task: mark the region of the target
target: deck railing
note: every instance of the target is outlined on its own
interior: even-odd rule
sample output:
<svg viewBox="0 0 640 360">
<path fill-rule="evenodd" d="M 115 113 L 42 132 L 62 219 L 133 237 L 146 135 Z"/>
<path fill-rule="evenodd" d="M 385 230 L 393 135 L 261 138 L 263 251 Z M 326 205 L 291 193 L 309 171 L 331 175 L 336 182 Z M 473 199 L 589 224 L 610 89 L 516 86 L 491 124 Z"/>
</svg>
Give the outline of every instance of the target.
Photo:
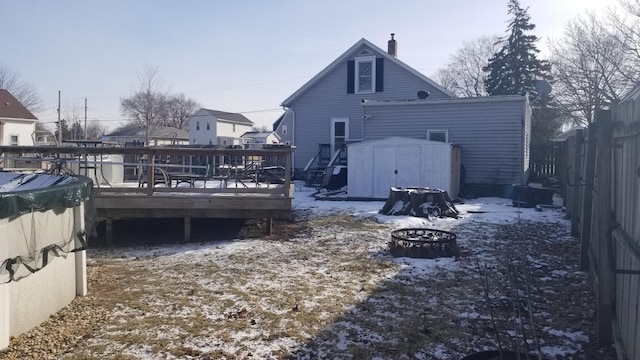
<svg viewBox="0 0 640 360">
<path fill-rule="evenodd" d="M 116 192 L 143 193 L 150 196 L 158 193 L 177 192 L 279 194 L 285 196 L 291 196 L 291 154 L 295 148 L 282 146 L 270 146 L 260 149 L 169 147 L 122 147 L 104 146 L 100 147 L 54 146 L 0 146 L 0 171 L 27 171 L 82 175 L 94 179 L 94 188 L 97 193 L 112 193 Z"/>
</svg>

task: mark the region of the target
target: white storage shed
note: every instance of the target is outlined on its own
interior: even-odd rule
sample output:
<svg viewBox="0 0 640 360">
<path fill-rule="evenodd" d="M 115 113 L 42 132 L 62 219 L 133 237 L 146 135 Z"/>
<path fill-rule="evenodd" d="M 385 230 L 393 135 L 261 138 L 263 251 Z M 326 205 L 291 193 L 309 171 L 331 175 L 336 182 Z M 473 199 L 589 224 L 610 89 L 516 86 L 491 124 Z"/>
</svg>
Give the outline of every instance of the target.
<svg viewBox="0 0 640 360">
<path fill-rule="evenodd" d="M 460 147 L 448 143 L 411 138 L 394 137 L 384 139 L 348 144 L 348 170 L 347 197 L 353 199 L 387 199 L 391 187 L 426 187 L 446 190 L 453 198 L 458 195 L 460 183 Z"/>
</svg>

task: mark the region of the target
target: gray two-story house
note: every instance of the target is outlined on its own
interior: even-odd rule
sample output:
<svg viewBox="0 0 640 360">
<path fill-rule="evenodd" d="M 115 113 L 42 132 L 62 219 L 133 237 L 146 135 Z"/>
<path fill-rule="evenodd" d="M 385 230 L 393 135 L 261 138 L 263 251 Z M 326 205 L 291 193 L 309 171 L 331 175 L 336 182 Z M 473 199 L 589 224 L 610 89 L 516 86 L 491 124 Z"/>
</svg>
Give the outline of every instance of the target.
<svg viewBox="0 0 640 360">
<path fill-rule="evenodd" d="M 294 168 L 300 171 L 317 155 L 322 147 L 332 155 L 344 148 L 344 144 L 398 136 L 454 143 L 461 147 L 461 163 L 464 168 L 464 182 L 476 184 L 509 184 L 526 182 L 528 167 L 528 155 L 530 120 L 529 104 L 526 96 L 467 98 L 455 98 L 452 93 L 398 59 L 396 42 L 393 38 L 388 42 L 388 51 L 384 51 L 364 38 L 360 40 L 290 96 L 281 103 L 286 112 L 274 124 L 274 129 L 285 143 L 296 146 Z"/>
</svg>

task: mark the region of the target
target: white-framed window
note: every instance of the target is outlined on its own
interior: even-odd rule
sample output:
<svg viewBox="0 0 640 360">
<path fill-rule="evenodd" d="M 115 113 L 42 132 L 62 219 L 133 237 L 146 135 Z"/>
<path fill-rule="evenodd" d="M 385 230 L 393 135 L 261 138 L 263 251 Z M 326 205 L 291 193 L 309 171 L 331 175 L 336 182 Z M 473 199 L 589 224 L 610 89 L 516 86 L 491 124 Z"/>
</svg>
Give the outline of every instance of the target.
<svg viewBox="0 0 640 360">
<path fill-rule="evenodd" d="M 427 140 L 432 141 L 436 141 L 448 143 L 448 130 L 427 130 Z"/>
<path fill-rule="evenodd" d="M 342 148 L 346 143 L 348 139 L 349 128 L 348 123 L 348 118 L 331 118 L 331 153 L 332 155 L 338 150 Z"/>
<path fill-rule="evenodd" d="M 287 135 L 288 129 L 287 125 L 283 125 L 282 128 L 282 133 L 283 135 Z"/>
<path fill-rule="evenodd" d="M 196 123 L 196 130 L 200 130 L 200 123 L 198 120 Z"/>
<path fill-rule="evenodd" d="M 10 145 L 13 146 L 18 146 L 19 144 L 19 136 L 17 135 L 10 135 Z"/>
<path fill-rule="evenodd" d="M 375 92 L 375 67 L 376 61 L 375 57 L 365 57 L 361 58 L 355 58 L 355 93 L 371 93 Z"/>
</svg>

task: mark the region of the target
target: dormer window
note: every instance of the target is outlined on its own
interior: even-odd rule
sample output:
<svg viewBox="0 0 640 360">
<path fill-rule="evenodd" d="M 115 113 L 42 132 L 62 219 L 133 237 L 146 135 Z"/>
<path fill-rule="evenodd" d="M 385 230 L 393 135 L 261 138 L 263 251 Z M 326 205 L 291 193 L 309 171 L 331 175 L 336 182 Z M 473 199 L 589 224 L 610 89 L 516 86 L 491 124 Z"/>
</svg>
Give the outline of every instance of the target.
<svg viewBox="0 0 640 360">
<path fill-rule="evenodd" d="M 357 75 L 355 81 L 355 93 L 370 93 L 374 92 L 375 86 L 375 57 L 369 57 L 365 58 L 355 59 L 355 72 Z"/>
<path fill-rule="evenodd" d="M 384 72 L 383 68 L 384 62 L 384 58 L 377 58 L 374 56 L 361 56 L 347 62 L 347 93 L 354 94 L 365 94 L 383 91 L 383 78 Z"/>
</svg>

